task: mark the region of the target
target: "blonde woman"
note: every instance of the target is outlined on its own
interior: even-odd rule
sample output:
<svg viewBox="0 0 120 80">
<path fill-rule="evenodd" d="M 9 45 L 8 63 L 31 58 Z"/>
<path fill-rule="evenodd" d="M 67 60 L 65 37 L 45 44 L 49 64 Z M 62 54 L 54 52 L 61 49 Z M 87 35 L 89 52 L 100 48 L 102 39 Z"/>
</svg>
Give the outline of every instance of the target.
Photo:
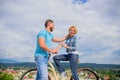
<svg viewBox="0 0 120 80">
<path fill-rule="evenodd" d="M 78 48 L 77 50 L 77 35 L 76 37 L 77 32 L 77 28 L 75 26 L 71 26 L 68 31 L 69 31 L 69 33 L 65 43 L 61 43 L 60 45 L 66 48 L 66 52 L 69 54 L 63 54 L 54 56 L 53 59 L 56 65 L 58 70 L 61 75 L 61 77 L 64 77 L 66 74 L 65 70 L 61 64 L 60 61 L 70 61 L 70 65 L 72 73 L 73 79 L 75 80 L 79 80 L 77 74 L 77 68 L 78 60 L 79 56 L 77 52 Z"/>
</svg>

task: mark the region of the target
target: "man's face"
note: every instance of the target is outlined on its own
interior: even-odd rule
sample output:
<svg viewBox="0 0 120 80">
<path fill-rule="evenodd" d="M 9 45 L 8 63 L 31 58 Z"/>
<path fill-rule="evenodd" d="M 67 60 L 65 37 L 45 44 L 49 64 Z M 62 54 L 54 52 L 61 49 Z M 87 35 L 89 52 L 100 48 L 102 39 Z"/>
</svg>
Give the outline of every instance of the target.
<svg viewBox="0 0 120 80">
<path fill-rule="evenodd" d="M 51 32 L 53 31 L 54 27 L 54 23 L 50 22 L 49 21 L 48 25 Z"/>
</svg>

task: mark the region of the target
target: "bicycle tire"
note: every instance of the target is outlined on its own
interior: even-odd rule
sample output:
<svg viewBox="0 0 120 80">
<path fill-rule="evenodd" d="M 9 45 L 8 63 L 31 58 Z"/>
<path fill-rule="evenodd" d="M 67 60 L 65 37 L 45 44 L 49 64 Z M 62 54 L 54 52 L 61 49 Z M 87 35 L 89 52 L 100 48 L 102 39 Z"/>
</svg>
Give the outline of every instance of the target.
<svg viewBox="0 0 120 80">
<path fill-rule="evenodd" d="M 87 68 L 79 68 L 77 71 L 78 75 L 79 79 L 82 80 L 80 76 L 79 78 L 79 76 L 81 73 L 82 71 L 82 73 L 86 71 L 87 74 L 87 72 L 90 73 L 89 78 L 91 74 L 94 78 L 93 80 L 99 80 L 99 76 L 92 70 Z M 73 77 L 71 76 L 70 80 L 73 80 Z M 82 79 L 85 80 L 92 80 L 90 79 Z"/>
<path fill-rule="evenodd" d="M 23 73 L 21 77 L 20 76 L 20 80 L 25 80 L 23 79 L 24 77 L 24 76 L 31 72 L 36 71 L 37 71 L 37 68 L 33 69 L 30 69 Z"/>
<path fill-rule="evenodd" d="M 30 69 L 23 73 L 21 77 L 20 76 L 20 80 L 25 80 L 23 79 L 24 77 L 24 76 L 31 72 L 36 71 L 37 73 L 37 68 L 33 69 Z M 48 80 L 51 80 L 51 78 L 48 74 Z M 28 80 L 28 79 L 27 78 L 27 80 Z"/>
</svg>

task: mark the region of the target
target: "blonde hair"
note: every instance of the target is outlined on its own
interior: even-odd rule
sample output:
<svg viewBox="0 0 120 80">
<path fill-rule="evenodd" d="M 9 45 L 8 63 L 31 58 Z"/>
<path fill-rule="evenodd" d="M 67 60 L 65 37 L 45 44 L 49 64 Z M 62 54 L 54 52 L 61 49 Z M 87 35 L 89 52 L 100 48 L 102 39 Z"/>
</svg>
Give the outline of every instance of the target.
<svg viewBox="0 0 120 80">
<path fill-rule="evenodd" d="M 75 26 L 71 26 L 69 29 L 69 31 L 73 28 L 75 30 L 75 34 L 77 34 L 77 28 Z"/>
</svg>

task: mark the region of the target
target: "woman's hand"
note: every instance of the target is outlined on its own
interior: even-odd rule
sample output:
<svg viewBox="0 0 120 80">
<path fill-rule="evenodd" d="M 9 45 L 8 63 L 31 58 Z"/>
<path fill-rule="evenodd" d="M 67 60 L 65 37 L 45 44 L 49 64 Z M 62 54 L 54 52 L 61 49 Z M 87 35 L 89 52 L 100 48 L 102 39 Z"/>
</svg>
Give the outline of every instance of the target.
<svg viewBox="0 0 120 80">
<path fill-rule="evenodd" d="M 68 49 L 71 48 L 65 44 L 65 43 L 61 43 L 59 44 Z"/>
</svg>

